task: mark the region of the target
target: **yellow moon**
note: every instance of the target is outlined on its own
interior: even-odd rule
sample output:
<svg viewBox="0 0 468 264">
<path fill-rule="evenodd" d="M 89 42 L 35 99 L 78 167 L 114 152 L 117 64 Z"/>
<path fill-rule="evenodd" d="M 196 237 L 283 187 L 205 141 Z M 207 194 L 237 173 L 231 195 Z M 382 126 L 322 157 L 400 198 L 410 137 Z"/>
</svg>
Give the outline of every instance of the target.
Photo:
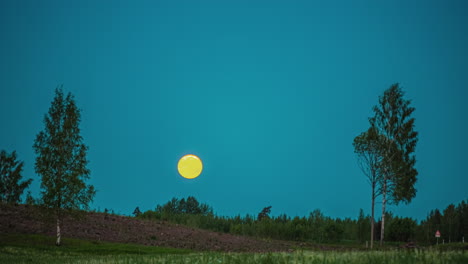
<svg viewBox="0 0 468 264">
<path fill-rule="evenodd" d="M 198 156 L 191 154 L 189 154 L 184 156 L 179 160 L 178 165 L 178 171 L 181 176 L 188 179 L 192 179 L 197 177 L 201 174 L 203 167 L 203 165 L 201 160 Z"/>
</svg>

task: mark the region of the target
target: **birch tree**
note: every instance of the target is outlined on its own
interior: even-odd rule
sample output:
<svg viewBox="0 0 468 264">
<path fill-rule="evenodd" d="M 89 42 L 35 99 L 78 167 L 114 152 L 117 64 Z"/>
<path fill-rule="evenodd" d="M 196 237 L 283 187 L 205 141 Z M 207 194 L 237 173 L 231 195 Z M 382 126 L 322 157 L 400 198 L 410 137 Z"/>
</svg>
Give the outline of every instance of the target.
<svg viewBox="0 0 468 264">
<path fill-rule="evenodd" d="M 33 147 L 37 155 L 35 165 L 35 170 L 41 177 L 41 193 L 43 205 L 53 210 L 56 221 L 57 233 L 56 245 L 60 247 L 61 241 L 61 225 L 64 215 L 69 212 L 84 209 L 88 209 L 88 205 L 92 200 L 95 194 L 93 185 L 87 185 L 85 181 L 89 179 L 90 171 L 87 167 L 88 161 L 86 157 L 88 147 L 83 143 L 83 139 L 80 133 L 79 125 L 81 118 L 80 110 L 77 107 L 73 96 L 70 92 L 65 98 L 61 87 L 56 89 L 54 98 L 48 112 L 45 116 L 44 121 L 45 129 L 37 134 Z"/>
<path fill-rule="evenodd" d="M 419 134 L 414 129 L 414 125 L 415 119 L 410 116 L 414 112 L 415 108 L 410 106 L 411 101 L 403 99 L 404 93 L 398 84 L 394 84 L 384 92 L 383 96 L 379 97 L 379 102 L 373 109 L 375 116 L 369 119 L 372 128 L 380 135 L 378 143 L 382 157 L 380 172 L 380 191 L 382 194 L 382 221 L 381 228 L 380 245 L 383 245 L 385 226 L 385 215 L 387 202 L 391 202 L 397 204 L 401 202 L 408 203 L 416 196 L 416 190 L 414 186 L 418 173 L 414 166 L 416 161 L 414 153 Z"/>
<path fill-rule="evenodd" d="M 372 250 L 374 239 L 374 228 L 375 222 L 374 218 L 375 210 L 375 201 L 377 197 L 381 194 L 379 186 L 381 174 L 379 169 L 382 160 L 382 156 L 380 152 L 379 143 L 382 140 L 380 135 L 378 135 L 375 129 L 371 127 L 367 131 L 360 134 L 354 139 L 353 144 L 355 151 L 358 157 L 358 163 L 362 171 L 365 175 L 371 187 L 371 224 L 370 247 Z"/>
</svg>

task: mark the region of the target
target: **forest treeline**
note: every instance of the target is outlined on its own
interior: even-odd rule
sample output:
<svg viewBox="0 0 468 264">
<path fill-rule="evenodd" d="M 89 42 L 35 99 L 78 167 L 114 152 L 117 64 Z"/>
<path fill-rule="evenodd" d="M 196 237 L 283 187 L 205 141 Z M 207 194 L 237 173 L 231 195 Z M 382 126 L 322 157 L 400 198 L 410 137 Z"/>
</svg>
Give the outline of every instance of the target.
<svg viewBox="0 0 468 264">
<path fill-rule="evenodd" d="M 386 211 L 386 204 L 410 203 L 416 195 L 415 183 L 418 179 L 415 151 L 419 133 L 415 130 L 415 120 L 412 114 L 415 110 L 411 105 L 411 100 L 406 99 L 403 89 L 397 83 L 392 85 L 379 97 L 378 102 L 372 109 L 373 114 L 369 119 L 369 127 L 353 139 L 354 151 L 358 158 L 358 162 L 371 187 L 371 216 L 365 216 L 361 208 L 358 219 L 326 217 L 320 210 L 315 210 L 306 217 L 290 217 L 286 215 L 270 216 L 271 206 L 264 207 L 257 216 L 220 217 L 214 214 L 210 206 L 199 202 L 193 197 L 182 199 L 174 198 L 167 203 L 143 213 L 136 209 L 134 214 L 142 218 L 164 220 L 195 227 L 228 233 L 275 239 L 322 242 L 337 242 L 343 240 L 364 242 L 370 240 L 371 249 L 376 238 L 382 246 L 385 237 L 387 241 L 416 241 L 422 243 L 433 243 L 435 230 L 441 230 L 443 242 L 461 241 L 467 233 L 467 202 L 463 201 L 457 205 L 449 205 L 444 211 L 432 210 L 424 221 L 417 223 L 414 219 L 397 217 Z M 61 245 L 63 218 L 73 212 L 88 210 L 96 192 L 93 185 L 87 183 L 90 178 L 87 155 L 88 147 L 84 142 L 79 125 L 81 120 L 81 113 L 71 93 L 65 94 L 62 87 L 58 87 L 48 112 L 44 115 L 44 129 L 37 134 L 32 146 L 36 156 L 34 170 L 40 177 L 40 196 L 34 199 L 29 191 L 26 197 L 26 204 L 39 204 L 44 207 L 52 209 L 56 223 L 57 237 L 56 244 Z M 0 151 L 0 203 L 19 203 L 23 193 L 31 183 L 31 179 L 22 180 L 23 162 L 18 159 L 16 152 Z M 378 223 L 375 220 L 375 204 L 381 198 L 382 210 Z"/>
<path fill-rule="evenodd" d="M 266 207 L 256 216 L 252 215 L 229 217 L 217 216 L 209 205 L 198 202 L 196 198 L 190 196 L 185 199 L 174 198 L 164 204 L 156 206 L 155 210 L 151 210 L 141 213 L 138 207 L 134 212 L 136 218 L 167 221 L 192 227 L 227 233 L 257 237 L 284 240 L 307 241 L 322 243 L 336 243 L 342 241 L 353 241 L 364 243 L 369 240 L 370 232 L 370 216 L 364 214 L 362 208 L 359 212 L 357 219 L 347 218 L 333 218 L 326 216 L 318 209 L 313 211 L 306 217 L 291 217 L 284 214 L 276 216 L 269 216 L 271 207 Z M 468 231 L 468 200 L 455 205 L 451 204 L 441 212 L 437 209 L 431 211 L 425 219 L 419 223 L 412 218 L 395 216 L 391 213 L 387 212 L 385 224 L 385 236 L 388 241 L 408 242 L 412 241 L 422 244 L 432 244 L 436 243 L 435 233 L 438 229 L 442 235 L 439 242 L 461 242 Z M 380 230 L 381 221 L 375 221 L 375 230 Z M 380 232 L 375 231 L 375 239 L 379 239 Z"/>
</svg>

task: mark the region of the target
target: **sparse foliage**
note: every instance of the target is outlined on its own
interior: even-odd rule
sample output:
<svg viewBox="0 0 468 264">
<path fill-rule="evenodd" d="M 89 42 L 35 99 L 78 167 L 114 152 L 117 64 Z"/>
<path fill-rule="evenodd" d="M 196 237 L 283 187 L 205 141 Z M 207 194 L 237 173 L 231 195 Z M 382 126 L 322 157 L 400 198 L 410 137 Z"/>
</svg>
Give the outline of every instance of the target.
<svg viewBox="0 0 468 264">
<path fill-rule="evenodd" d="M 380 169 L 381 169 L 382 155 L 380 145 L 379 143 L 383 140 L 381 135 L 378 134 L 375 128 L 371 127 L 367 131 L 362 133 L 355 138 L 353 142 L 354 149 L 358 157 L 358 162 L 361 169 L 367 178 L 371 188 L 371 222 L 370 243 L 370 247 L 373 248 L 374 234 L 374 227 L 375 199 L 381 194 L 378 187 L 382 177 Z"/>
</svg>

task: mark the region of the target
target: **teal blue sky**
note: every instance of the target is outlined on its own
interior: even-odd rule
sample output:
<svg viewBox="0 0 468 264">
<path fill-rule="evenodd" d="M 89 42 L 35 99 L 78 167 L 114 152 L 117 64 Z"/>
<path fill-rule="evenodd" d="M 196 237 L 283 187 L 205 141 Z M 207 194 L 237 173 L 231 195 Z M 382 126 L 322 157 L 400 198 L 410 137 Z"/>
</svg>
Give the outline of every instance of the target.
<svg viewBox="0 0 468 264">
<path fill-rule="evenodd" d="M 419 173 L 416 197 L 410 205 L 390 206 L 392 213 L 423 219 L 432 208 L 441 208 L 468 198 L 467 156 L 468 38 L 467 1 L 110 1 L 4 1 L 0 1 L 0 149 L 15 150 L 25 163 L 24 176 L 33 178 L 32 193 L 38 196 L 40 179 L 34 172 L 33 142 L 37 133 L 44 128 L 43 118 L 49 107 L 56 87 L 63 84 L 65 91 L 73 93 L 82 112 L 82 134 L 89 149 L 91 182 L 99 190 L 92 206 L 97 209 L 110 208 L 129 215 L 137 205 L 144 211 L 175 197 L 192 195 L 209 204 L 221 215 L 256 214 L 265 206 L 272 205 L 272 214 L 305 215 L 318 208 L 331 217 L 356 217 L 360 208 L 370 213 L 370 188 L 359 168 L 352 147 L 353 138 L 368 127 L 368 118 L 380 95 L 393 83 L 400 83 L 415 108 L 416 130 L 420 133 L 416 156 Z M 189 153 L 200 155 L 205 165 L 202 175 L 193 181 L 179 177 L 176 169 L 178 158 Z"/>
</svg>

